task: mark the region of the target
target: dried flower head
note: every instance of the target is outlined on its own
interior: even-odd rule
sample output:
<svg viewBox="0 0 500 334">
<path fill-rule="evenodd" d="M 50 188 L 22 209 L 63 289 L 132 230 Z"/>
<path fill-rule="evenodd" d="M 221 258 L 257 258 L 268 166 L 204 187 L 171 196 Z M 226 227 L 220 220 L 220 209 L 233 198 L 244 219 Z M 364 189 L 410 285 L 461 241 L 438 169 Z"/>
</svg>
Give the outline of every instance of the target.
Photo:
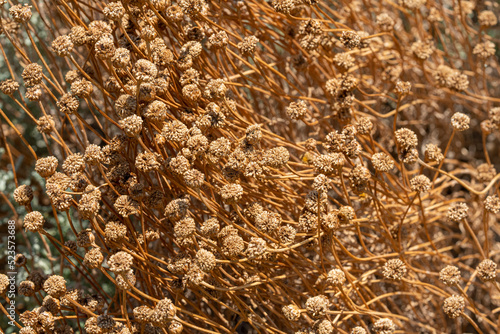
<svg viewBox="0 0 500 334">
<path fill-rule="evenodd" d="M 32 212 L 27 213 L 24 219 L 23 224 L 24 227 L 26 231 L 35 232 L 37 232 L 42 231 L 45 220 L 43 216 L 40 212 L 36 211 L 32 211 Z"/>
<path fill-rule="evenodd" d="M 346 277 L 344 271 L 340 269 L 333 269 L 328 272 L 327 278 L 327 282 L 335 286 L 342 286 L 346 281 Z"/>
<path fill-rule="evenodd" d="M 431 187 L 431 182 L 427 176 L 423 175 L 418 175 L 416 176 L 410 180 L 410 187 L 412 191 L 423 192 L 424 192 L 428 191 Z"/>
<path fill-rule="evenodd" d="M 385 263 L 383 270 L 383 274 L 385 278 L 395 280 L 400 280 L 403 278 L 407 271 L 406 264 L 405 266 L 404 262 L 399 259 L 391 259 Z"/>
<path fill-rule="evenodd" d="M 299 307 L 294 304 L 291 304 L 287 305 L 282 308 L 282 312 L 285 317 L 287 320 L 295 322 L 295 321 L 299 320 L 301 313 Z"/>
<path fill-rule="evenodd" d="M 451 318 L 456 318 L 460 316 L 463 312 L 465 308 L 465 299 L 461 296 L 457 295 L 453 295 L 450 297 L 446 298 L 443 304 L 443 311 Z"/>
<path fill-rule="evenodd" d="M 492 281 L 496 280 L 497 274 L 497 264 L 491 260 L 489 259 L 485 259 L 478 265 L 476 269 L 478 273 L 478 276 L 484 281 Z"/>
<path fill-rule="evenodd" d="M 461 274 L 458 268 L 455 266 L 448 265 L 440 271 L 439 275 L 439 279 L 447 286 L 451 286 L 455 285 L 459 283 L 461 278 Z"/>
<path fill-rule="evenodd" d="M 378 334 L 393 334 L 396 329 L 396 327 L 394 323 L 391 319 L 385 318 L 384 318 L 377 320 L 373 325 L 373 331 Z"/>
<path fill-rule="evenodd" d="M 66 281 L 62 276 L 56 275 L 52 275 L 47 278 L 47 279 L 43 284 L 43 290 L 48 294 L 53 297 L 55 298 L 59 298 L 66 294 Z"/>
<path fill-rule="evenodd" d="M 494 214 L 498 213 L 500 210 L 500 200 L 498 196 L 496 195 L 490 195 L 485 199 L 484 204 L 486 210 Z"/>
<path fill-rule="evenodd" d="M 468 129 L 470 124 L 470 117 L 462 113 L 458 112 L 453 115 L 451 119 L 451 123 L 453 127 L 456 131 L 464 131 Z"/>
<path fill-rule="evenodd" d="M 29 205 L 31 202 L 33 198 L 33 192 L 32 188 L 28 185 L 21 185 L 15 189 L 13 195 L 14 199 L 19 205 L 24 206 Z"/>
<path fill-rule="evenodd" d="M 308 313 L 312 318 L 317 319 L 323 317 L 326 313 L 329 307 L 329 301 L 327 297 L 323 295 L 319 295 L 317 296 L 308 298 L 306 302 L 306 309 Z"/>
<path fill-rule="evenodd" d="M 467 204 L 465 203 L 454 203 L 448 210 L 447 215 L 448 219 L 454 222 L 459 222 L 463 219 L 467 218 L 468 208 Z"/>
</svg>

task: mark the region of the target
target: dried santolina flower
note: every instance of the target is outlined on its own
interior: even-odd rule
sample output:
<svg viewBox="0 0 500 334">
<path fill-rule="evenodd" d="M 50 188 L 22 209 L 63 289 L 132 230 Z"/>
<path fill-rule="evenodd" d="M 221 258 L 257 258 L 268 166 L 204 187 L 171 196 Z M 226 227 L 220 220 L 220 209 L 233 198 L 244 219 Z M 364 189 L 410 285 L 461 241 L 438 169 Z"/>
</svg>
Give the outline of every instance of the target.
<svg viewBox="0 0 500 334">
<path fill-rule="evenodd" d="M 335 286 L 341 286 L 345 283 L 346 279 L 345 273 L 340 269 L 333 269 L 328 272 L 327 278 L 327 282 Z"/>
<path fill-rule="evenodd" d="M 467 218 L 468 208 L 467 204 L 465 203 L 454 203 L 449 209 L 447 215 L 448 219 L 455 222 L 460 222 L 462 219 Z"/>
<path fill-rule="evenodd" d="M 291 321 L 295 321 L 299 320 L 301 313 L 300 309 L 294 304 L 289 304 L 291 305 L 287 305 L 282 308 L 283 315 L 285 316 L 287 320 Z"/>
<path fill-rule="evenodd" d="M 458 112 L 452 116 L 451 121 L 453 128 L 458 131 L 464 131 L 468 129 L 469 127 L 470 122 L 470 118 L 466 115 L 462 113 Z"/>
<path fill-rule="evenodd" d="M 323 295 L 319 295 L 317 296 L 308 298 L 306 302 L 306 309 L 309 314 L 311 317 L 316 319 L 321 317 L 325 315 L 329 307 L 329 301 L 327 297 Z"/>
<path fill-rule="evenodd" d="M 66 292 L 66 280 L 61 276 L 57 275 L 53 275 L 48 277 L 46 281 L 43 284 L 43 290 L 48 294 L 53 297 L 55 298 L 59 298 L 65 294 Z"/>
<path fill-rule="evenodd" d="M 13 195 L 14 199 L 19 205 L 24 206 L 29 205 L 31 202 L 33 198 L 33 191 L 31 187 L 27 185 L 22 185 L 17 188 L 14 191 Z"/>
<path fill-rule="evenodd" d="M 377 320 L 373 325 L 373 331 L 378 334 L 393 334 L 396 329 L 396 327 L 394 323 L 391 319 L 385 318 L 384 318 Z"/>
<path fill-rule="evenodd" d="M 423 175 L 419 175 L 417 176 L 416 176 L 410 180 L 410 186 L 412 191 L 423 192 L 428 191 L 431 187 L 431 182 L 427 176 Z"/>
<path fill-rule="evenodd" d="M 26 231 L 35 232 L 37 232 L 42 231 L 45 220 L 43 216 L 40 212 L 36 211 L 32 211 L 27 214 L 26 215 L 24 219 L 24 227 Z"/>
<path fill-rule="evenodd" d="M 477 267 L 478 276 L 484 281 L 492 281 L 496 280 L 497 272 L 497 264 L 491 260 L 489 259 L 484 259 Z"/>
<path fill-rule="evenodd" d="M 395 280 L 400 280 L 403 278 L 407 271 L 406 266 L 402 260 L 398 259 L 391 259 L 385 263 L 383 270 L 383 274 L 385 278 Z"/>
<path fill-rule="evenodd" d="M 464 297 L 457 295 L 452 295 L 452 296 L 445 299 L 443 305 L 443 311 L 451 318 L 456 318 L 460 316 L 463 312 L 465 308 L 465 301 Z"/>
<path fill-rule="evenodd" d="M 458 268 L 454 266 L 448 265 L 440 271 L 439 275 L 439 279 L 446 285 L 448 286 L 452 286 L 458 284 L 460 281 L 461 276 L 460 272 Z"/>
</svg>

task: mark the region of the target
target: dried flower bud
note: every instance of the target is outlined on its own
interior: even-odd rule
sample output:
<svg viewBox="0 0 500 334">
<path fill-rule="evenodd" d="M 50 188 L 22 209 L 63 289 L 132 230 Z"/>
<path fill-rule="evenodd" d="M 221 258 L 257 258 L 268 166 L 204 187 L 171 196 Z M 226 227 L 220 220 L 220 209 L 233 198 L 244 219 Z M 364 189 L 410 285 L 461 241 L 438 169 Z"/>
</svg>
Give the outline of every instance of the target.
<svg viewBox="0 0 500 334">
<path fill-rule="evenodd" d="M 249 56 L 253 54 L 255 52 L 256 46 L 259 41 L 259 39 L 255 36 L 249 36 L 244 38 L 242 42 L 238 43 L 237 47 L 240 51 L 241 54 Z"/>
<path fill-rule="evenodd" d="M 410 187 L 412 191 L 420 192 L 424 192 L 429 190 L 431 187 L 431 182 L 427 176 L 423 175 L 418 175 L 416 176 L 410 180 Z"/>
<path fill-rule="evenodd" d="M 20 5 L 15 5 L 10 7 L 9 9 L 9 13 L 12 18 L 13 18 L 15 22 L 22 23 L 29 21 L 32 15 L 31 8 L 33 6 L 30 6 L 26 4 L 23 5 L 19 4 Z"/>
<path fill-rule="evenodd" d="M 484 202 L 485 208 L 487 211 L 495 214 L 499 212 L 500 210 L 500 200 L 498 196 L 496 195 L 491 195 L 486 198 Z"/>
<path fill-rule="evenodd" d="M 327 282 L 332 285 L 337 286 L 342 286 L 346 281 L 346 277 L 344 272 L 340 269 L 333 269 L 328 272 L 327 278 Z"/>
<path fill-rule="evenodd" d="M 118 274 L 127 272 L 129 270 L 133 263 L 133 257 L 129 253 L 122 251 L 120 251 L 110 256 L 107 261 L 109 266 L 109 270 L 113 272 Z"/>
<path fill-rule="evenodd" d="M 241 198 L 243 194 L 243 189 L 241 185 L 233 183 L 223 186 L 220 192 L 221 195 L 223 200 L 226 204 L 234 204 L 238 202 Z"/>
</svg>

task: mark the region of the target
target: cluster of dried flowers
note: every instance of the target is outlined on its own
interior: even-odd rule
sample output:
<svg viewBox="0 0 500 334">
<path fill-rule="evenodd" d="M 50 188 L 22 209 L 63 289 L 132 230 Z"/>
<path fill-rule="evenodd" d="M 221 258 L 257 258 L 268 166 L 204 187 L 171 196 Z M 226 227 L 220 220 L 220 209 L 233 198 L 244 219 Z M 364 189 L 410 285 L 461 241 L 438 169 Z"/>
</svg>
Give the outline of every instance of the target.
<svg viewBox="0 0 500 334">
<path fill-rule="evenodd" d="M 2 131 L 7 159 L 15 173 L 16 160 L 22 155 L 46 182 L 32 187 L 20 180 L 12 198 L 29 212 L 21 219 L 25 233 L 35 233 L 56 251 L 52 272 L 44 272 L 22 254 L 16 256 L 16 264 L 29 275 L 18 286 L 19 293 L 32 299 L 37 308 L 20 310 L 16 325 L 21 333 L 278 333 L 300 334 L 426 332 L 497 332 L 500 297 L 496 264 L 500 259 L 498 213 L 500 209 L 498 163 L 500 115 L 497 17 L 500 9 L 495 1 L 416 0 L 320 1 L 313 0 L 233 1 L 178 0 L 34 1 L 29 4 L 1 3 L 0 44 L 16 56 L 5 59 L 11 78 L 0 82 L 3 105 Z M 13 121 L 23 112 L 33 119 L 46 144 L 48 155 L 38 157 Z M 41 210 L 32 210 L 33 196 L 51 199 Z M 67 217 L 72 233 L 63 235 L 59 217 Z M 0 293 L 6 301 L 7 276 L 0 274 Z M 110 281 L 116 289 L 108 294 L 99 284 Z M 59 233 L 47 233 L 47 226 L 57 226 Z M 15 149 L 17 142 L 27 145 L 28 149 Z"/>
</svg>

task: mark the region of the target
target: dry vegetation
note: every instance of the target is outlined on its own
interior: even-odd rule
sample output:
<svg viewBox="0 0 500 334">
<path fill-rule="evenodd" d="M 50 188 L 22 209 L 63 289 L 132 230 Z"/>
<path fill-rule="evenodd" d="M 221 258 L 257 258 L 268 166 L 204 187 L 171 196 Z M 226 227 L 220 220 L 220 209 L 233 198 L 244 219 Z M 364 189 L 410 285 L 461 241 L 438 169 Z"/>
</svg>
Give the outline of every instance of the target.
<svg viewBox="0 0 500 334">
<path fill-rule="evenodd" d="M 239 1 L 209 0 L 33 1 L 27 4 L 2 1 L 0 45 L 3 56 L 1 90 L 2 172 L 12 171 L 17 189 L 2 195 L 11 211 L 1 216 L 19 219 L 18 240 L 30 247 L 15 258 L 22 278 L 17 293 L 28 298 L 19 306 L 16 324 L 18 333 L 279 333 L 314 334 L 347 333 L 495 333 L 499 331 L 500 295 L 496 263 L 500 262 L 499 181 L 500 100 L 497 19 L 500 9 L 496 1 L 422 0 L 309 0 Z M 37 238 L 51 267 L 40 268 L 30 245 Z M 44 148 L 34 149 L 28 124 L 35 124 Z M 0 275 L 1 302 L 6 305 L 7 276 Z M 29 175 L 32 169 L 39 173 L 38 181 Z"/>
</svg>

